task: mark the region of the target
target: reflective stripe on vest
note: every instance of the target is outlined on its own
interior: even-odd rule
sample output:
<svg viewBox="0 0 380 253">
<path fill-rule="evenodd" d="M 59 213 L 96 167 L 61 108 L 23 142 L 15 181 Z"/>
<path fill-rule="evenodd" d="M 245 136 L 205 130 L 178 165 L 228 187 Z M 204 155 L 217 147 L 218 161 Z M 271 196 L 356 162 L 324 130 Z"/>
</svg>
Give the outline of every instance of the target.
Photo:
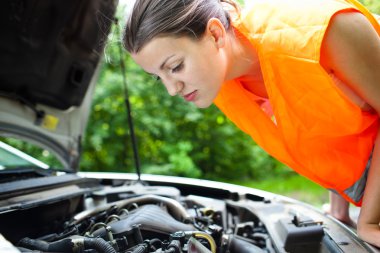
<svg viewBox="0 0 380 253">
<path fill-rule="evenodd" d="M 351 199 L 357 203 L 361 203 L 360 202 L 364 194 L 364 191 L 367 179 L 368 173 L 371 164 L 372 152 L 371 155 L 367 163 L 364 173 L 362 173 L 362 175 L 352 186 L 345 190 L 344 191 L 345 194 Z"/>
</svg>

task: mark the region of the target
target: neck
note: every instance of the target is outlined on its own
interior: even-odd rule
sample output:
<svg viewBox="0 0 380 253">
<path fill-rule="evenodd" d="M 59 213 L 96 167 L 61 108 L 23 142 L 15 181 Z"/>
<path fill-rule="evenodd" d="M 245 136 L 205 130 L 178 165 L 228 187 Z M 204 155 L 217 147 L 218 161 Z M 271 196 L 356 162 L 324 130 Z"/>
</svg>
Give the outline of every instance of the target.
<svg viewBox="0 0 380 253">
<path fill-rule="evenodd" d="M 265 86 L 262 74 L 258 54 L 256 50 L 249 40 L 242 34 L 237 30 L 236 30 L 234 35 L 231 35 L 230 52 L 230 62 L 228 75 L 226 80 L 238 79 L 243 85 L 253 93 L 257 95 L 262 97 L 267 98 L 268 96 Z"/>
<path fill-rule="evenodd" d="M 256 50 L 247 38 L 236 29 L 235 29 L 234 33 L 229 35 L 230 39 L 230 52 L 229 56 L 230 58 L 230 62 L 229 69 L 226 80 L 236 79 L 237 78 L 242 79 L 240 78 L 258 79 L 262 80 L 259 58 Z"/>
</svg>

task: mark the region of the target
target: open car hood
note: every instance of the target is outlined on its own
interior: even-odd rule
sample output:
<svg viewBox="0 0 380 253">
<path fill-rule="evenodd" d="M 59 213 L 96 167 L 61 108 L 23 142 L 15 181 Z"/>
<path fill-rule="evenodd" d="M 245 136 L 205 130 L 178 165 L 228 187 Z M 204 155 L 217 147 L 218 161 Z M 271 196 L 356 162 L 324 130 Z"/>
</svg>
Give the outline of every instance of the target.
<svg viewBox="0 0 380 253">
<path fill-rule="evenodd" d="M 61 1 L 39 0 L 15 1 L 7 0 L 2 2 L 2 7 L 0 11 L 0 22 L 2 29 L 2 37 L 0 44 L 0 134 L 28 140 L 55 153 L 67 169 L 76 169 L 79 161 L 81 136 L 86 126 L 90 108 L 92 91 L 97 80 L 99 65 L 118 1 L 91 0 L 81 1 L 73 0 Z"/>
</svg>

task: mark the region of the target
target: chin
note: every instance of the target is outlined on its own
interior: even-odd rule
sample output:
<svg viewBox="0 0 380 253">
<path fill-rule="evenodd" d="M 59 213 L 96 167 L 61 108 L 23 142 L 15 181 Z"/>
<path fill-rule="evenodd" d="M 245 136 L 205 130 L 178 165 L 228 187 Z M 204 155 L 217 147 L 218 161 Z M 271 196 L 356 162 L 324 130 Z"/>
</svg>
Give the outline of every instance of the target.
<svg viewBox="0 0 380 253">
<path fill-rule="evenodd" d="M 207 108 L 211 106 L 212 102 L 196 101 L 194 101 L 194 105 L 198 108 L 203 109 Z"/>
</svg>

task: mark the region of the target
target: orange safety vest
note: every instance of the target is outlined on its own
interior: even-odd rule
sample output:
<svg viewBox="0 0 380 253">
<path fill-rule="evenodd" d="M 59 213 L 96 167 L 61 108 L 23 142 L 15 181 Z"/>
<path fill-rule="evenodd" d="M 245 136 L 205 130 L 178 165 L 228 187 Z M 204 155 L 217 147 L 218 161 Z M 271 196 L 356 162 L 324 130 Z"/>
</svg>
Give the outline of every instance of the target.
<svg viewBox="0 0 380 253">
<path fill-rule="evenodd" d="M 255 142 L 271 155 L 304 176 L 319 184 L 340 194 L 346 199 L 356 205 L 361 205 L 366 179 L 366 169 L 379 126 L 379 116 L 362 110 L 343 94 L 320 64 L 320 50 L 323 38 L 332 16 L 340 11 L 360 11 L 366 15 L 380 34 L 380 27 L 368 11 L 364 13 L 365 9 L 361 9 L 343 0 L 314 0 L 310 1 L 274 0 L 259 1 L 253 3 L 248 12 L 242 15 L 240 22 L 234 26 L 247 37 L 257 50 L 265 85 L 273 111 L 274 119 L 268 116 L 256 102 L 257 98 L 237 79 L 224 83 L 214 102 L 239 128 L 251 136 Z"/>
</svg>

